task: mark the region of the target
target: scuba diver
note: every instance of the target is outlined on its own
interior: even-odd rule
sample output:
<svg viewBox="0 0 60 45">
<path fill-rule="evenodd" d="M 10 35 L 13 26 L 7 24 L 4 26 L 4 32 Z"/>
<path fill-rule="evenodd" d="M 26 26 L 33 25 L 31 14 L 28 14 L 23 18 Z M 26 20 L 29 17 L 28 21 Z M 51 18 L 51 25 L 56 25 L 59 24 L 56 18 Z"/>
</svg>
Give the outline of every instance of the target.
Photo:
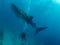
<svg viewBox="0 0 60 45">
<path fill-rule="evenodd" d="M 21 40 L 26 40 L 26 35 L 23 31 L 21 34 Z"/>
<path fill-rule="evenodd" d="M 26 34 L 27 33 L 23 32 L 20 34 L 21 40 L 21 45 L 28 45 L 28 42 L 26 38 Z"/>
</svg>

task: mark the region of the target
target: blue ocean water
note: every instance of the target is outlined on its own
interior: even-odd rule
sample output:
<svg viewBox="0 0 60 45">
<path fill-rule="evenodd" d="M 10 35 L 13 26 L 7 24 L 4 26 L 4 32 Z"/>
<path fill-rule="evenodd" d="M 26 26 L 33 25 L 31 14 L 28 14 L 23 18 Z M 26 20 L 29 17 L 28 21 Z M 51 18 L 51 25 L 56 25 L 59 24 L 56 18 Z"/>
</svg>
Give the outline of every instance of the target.
<svg viewBox="0 0 60 45">
<path fill-rule="evenodd" d="M 1 37 L 4 39 L 0 40 L 0 45 L 21 45 L 22 41 L 20 40 L 20 36 L 19 36 L 21 32 L 25 31 L 24 32 L 26 33 L 27 42 L 25 41 L 24 40 L 24 45 L 60 45 L 60 5 L 58 3 L 54 2 L 51 0 L 0 0 L 1 4 L 0 2 L 0 27 L 1 27 L 0 31 L 3 32 L 3 36 Z M 18 8 L 20 8 L 25 11 L 28 15 L 29 16 L 33 16 L 33 21 L 36 23 L 37 27 L 43 27 L 47 26 L 49 28 L 47 29 L 46 29 L 42 31 L 40 31 L 36 36 L 35 33 L 35 29 L 32 29 L 34 28 L 29 25 L 27 27 L 27 23 L 25 26 L 25 22 L 20 19 L 21 18 L 16 17 L 14 13 L 11 8 L 11 4 L 14 4 L 18 6 Z M 25 28 L 27 30 L 24 31 Z"/>
</svg>

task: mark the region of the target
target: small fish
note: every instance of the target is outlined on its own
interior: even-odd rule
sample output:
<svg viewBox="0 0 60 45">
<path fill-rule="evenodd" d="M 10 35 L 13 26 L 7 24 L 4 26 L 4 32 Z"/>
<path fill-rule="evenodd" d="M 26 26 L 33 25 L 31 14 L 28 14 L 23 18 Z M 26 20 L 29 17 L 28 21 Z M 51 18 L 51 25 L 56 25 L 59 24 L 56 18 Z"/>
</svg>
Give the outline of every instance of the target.
<svg viewBox="0 0 60 45">
<path fill-rule="evenodd" d="M 24 20 L 26 23 L 31 25 L 32 27 L 36 28 L 36 33 L 37 33 L 45 29 L 48 29 L 45 27 L 41 28 L 37 28 L 36 25 L 37 24 L 33 22 L 33 16 L 29 16 L 22 10 L 21 9 L 19 10 L 15 4 L 11 4 L 11 6 L 17 17 L 18 17 Z"/>
</svg>

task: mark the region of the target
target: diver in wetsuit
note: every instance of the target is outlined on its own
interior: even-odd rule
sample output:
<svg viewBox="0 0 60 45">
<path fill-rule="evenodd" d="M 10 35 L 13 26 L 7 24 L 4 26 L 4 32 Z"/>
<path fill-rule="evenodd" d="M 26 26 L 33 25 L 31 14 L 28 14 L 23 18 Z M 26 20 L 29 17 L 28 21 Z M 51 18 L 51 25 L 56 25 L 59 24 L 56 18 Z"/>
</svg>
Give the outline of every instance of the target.
<svg viewBox="0 0 60 45">
<path fill-rule="evenodd" d="M 23 32 L 20 34 L 21 40 L 21 45 L 27 45 L 28 44 L 26 38 L 26 34 L 27 33 Z"/>
<path fill-rule="evenodd" d="M 21 34 L 21 40 L 26 40 L 26 35 L 23 31 Z"/>
</svg>

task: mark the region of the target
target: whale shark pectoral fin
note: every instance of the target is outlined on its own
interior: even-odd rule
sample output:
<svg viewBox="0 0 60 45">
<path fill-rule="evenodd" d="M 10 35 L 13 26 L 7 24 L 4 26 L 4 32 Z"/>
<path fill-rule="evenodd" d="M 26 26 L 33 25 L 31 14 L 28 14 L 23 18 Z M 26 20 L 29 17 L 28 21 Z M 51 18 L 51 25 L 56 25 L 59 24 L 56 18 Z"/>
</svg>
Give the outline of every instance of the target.
<svg viewBox="0 0 60 45">
<path fill-rule="evenodd" d="M 37 34 L 39 32 L 48 28 L 49 27 L 43 27 L 41 28 L 37 28 L 35 33 Z"/>
<path fill-rule="evenodd" d="M 32 21 L 33 17 L 34 16 L 29 16 Z"/>
</svg>

